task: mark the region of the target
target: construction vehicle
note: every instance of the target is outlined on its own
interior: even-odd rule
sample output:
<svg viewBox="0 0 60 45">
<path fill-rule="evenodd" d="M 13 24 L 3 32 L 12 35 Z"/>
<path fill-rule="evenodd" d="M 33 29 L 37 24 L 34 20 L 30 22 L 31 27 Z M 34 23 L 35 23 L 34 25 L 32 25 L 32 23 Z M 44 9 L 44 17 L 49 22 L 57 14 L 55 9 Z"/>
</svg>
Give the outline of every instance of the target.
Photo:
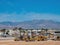
<svg viewBox="0 0 60 45">
<path fill-rule="evenodd" d="M 57 36 L 56 39 L 56 41 L 60 41 L 60 36 Z"/>
<path fill-rule="evenodd" d="M 45 36 L 39 36 L 35 39 L 38 41 L 43 41 L 47 40 L 47 37 Z"/>
<path fill-rule="evenodd" d="M 17 41 L 21 41 L 19 40 L 26 41 L 36 41 L 37 40 L 38 41 L 42 41 L 47 40 L 47 37 L 43 35 L 39 35 L 37 36 L 35 32 L 31 31 L 31 35 L 29 37 L 28 32 L 29 31 L 25 31 L 23 34 L 23 36 L 19 35 L 21 36 L 19 37 L 16 36 L 14 40 Z"/>
</svg>

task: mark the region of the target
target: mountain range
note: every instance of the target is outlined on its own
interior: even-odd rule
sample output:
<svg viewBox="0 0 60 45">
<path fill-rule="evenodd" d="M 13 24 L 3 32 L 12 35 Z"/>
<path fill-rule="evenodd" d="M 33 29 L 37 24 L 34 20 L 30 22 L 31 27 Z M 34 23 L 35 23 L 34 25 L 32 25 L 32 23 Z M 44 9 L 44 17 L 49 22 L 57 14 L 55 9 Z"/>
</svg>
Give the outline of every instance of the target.
<svg viewBox="0 0 60 45">
<path fill-rule="evenodd" d="M 30 20 L 32 21 L 28 21 L 18 22 L 10 22 L 8 21 L 4 22 L 0 22 L 0 29 L 6 28 L 7 29 L 11 29 L 9 28 L 13 29 L 14 27 L 18 27 L 19 28 L 20 27 L 24 29 L 39 29 L 44 28 L 51 29 L 55 29 L 59 30 L 60 28 L 60 22 L 55 21 L 51 20 Z"/>
</svg>

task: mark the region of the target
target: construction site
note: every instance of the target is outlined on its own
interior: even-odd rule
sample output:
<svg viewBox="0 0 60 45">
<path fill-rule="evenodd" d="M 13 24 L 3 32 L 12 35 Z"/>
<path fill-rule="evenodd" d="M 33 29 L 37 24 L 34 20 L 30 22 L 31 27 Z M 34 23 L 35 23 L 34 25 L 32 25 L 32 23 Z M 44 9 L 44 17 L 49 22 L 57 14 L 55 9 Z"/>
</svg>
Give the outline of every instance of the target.
<svg viewBox="0 0 60 45">
<path fill-rule="evenodd" d="M 5 35 L 4 37 L 0 37 L 0 45 L 59 45 L 60 43 L 60 36 L 59 33 L 60 35 L 59 30 L 58 31 L 54 30 L 49 30 L 45 29 L 39 30 L 28 29 L 30 30 L 26 29 L 20 29 L 22 28 L 18 29 L 16 29 L 18 28 L 14 29 L 14 32 L 11 36 L 13 37 L 9 37 Z"/>
<path fill-rule="evenodd" d="M 32 41 L 45 41 L 49 40 L 60 41 L 60 31 L 58 30 L 59 31 L 55 30 L 51 30 L 45 29 L 38 30 L 28 29 L 30 30 L 26 29 L 27 30 L 23 29 L 19 29 L 19 32 L 18 30 L 19 33 L 17 33 L 17 29 L 13 31 L 15 31 L 14 35 L 13 33 L 14 41 L 27 41 L 25 42 Z"/>
</svg>

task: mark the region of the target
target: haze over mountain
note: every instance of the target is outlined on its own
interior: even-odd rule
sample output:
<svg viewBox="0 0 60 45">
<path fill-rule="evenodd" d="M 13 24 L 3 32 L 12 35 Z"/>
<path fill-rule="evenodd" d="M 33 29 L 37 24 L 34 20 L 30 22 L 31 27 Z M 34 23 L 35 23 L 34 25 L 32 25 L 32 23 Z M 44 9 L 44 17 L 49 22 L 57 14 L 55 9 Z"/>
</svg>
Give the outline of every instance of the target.
<svg viewBox="0 0 60 45">
<path fill-rule="evenodd" d="M 0 0 L 0 29 L 5 28 L 6 28 L 10 29 L 11 27 L 11 29 L 15 27 L 21 27 L 25 29 L 39 29 L 43 28 L 54 29 L 60 29 L 60 6 L 59 7 L 60 3 L 60 0 L 59 1 L 57 0 Z M 43 20 L 40 19 L 45 19 Z M 58 20 L 59 22 L 57 22 Z M 34 20 L 35 19 L 37 20 Z M 27 22 L 27 20 L 28 20 L 28 21 Z M 30 21 L 29 22 L 29 20 L 30 20 Z M 52 21 L 53 20 L 55 21 Z M 22 21 L 23 21 L 23 22 L 22 23 Z"/>
<path fill-rule="evenodd" d="M 11 29 L 15 27 L 19 27 L 17 28 L 22 27 L 24 29 L 39 29 L 43 28 L 52 29 L 60 29 L 60 22 L 49 20 L 32 20 L 30 21 L 18 22 L 7 22 L 9 21 L 5 22 L 0 22 L 0 29 L 4 28 L 9 29 Z"/>
</svg>

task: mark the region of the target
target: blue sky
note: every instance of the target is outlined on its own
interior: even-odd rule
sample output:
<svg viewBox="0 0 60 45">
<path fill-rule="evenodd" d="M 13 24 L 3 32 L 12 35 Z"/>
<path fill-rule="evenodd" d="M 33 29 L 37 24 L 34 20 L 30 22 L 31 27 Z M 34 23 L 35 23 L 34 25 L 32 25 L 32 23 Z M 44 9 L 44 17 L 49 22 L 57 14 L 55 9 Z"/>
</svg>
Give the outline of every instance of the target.
<svg viewBox="0 0 60 45">
<path fill-rule="evenodd" d="M 60 0 L 0 0 L 0 21 L 18 21 L 16 22 L 22 21 L 33 20 L 37 19 L 36 20 L 40 19 L 38 20 L 42 19 L 49 20 L 60 21 Z"/>
</svg>

